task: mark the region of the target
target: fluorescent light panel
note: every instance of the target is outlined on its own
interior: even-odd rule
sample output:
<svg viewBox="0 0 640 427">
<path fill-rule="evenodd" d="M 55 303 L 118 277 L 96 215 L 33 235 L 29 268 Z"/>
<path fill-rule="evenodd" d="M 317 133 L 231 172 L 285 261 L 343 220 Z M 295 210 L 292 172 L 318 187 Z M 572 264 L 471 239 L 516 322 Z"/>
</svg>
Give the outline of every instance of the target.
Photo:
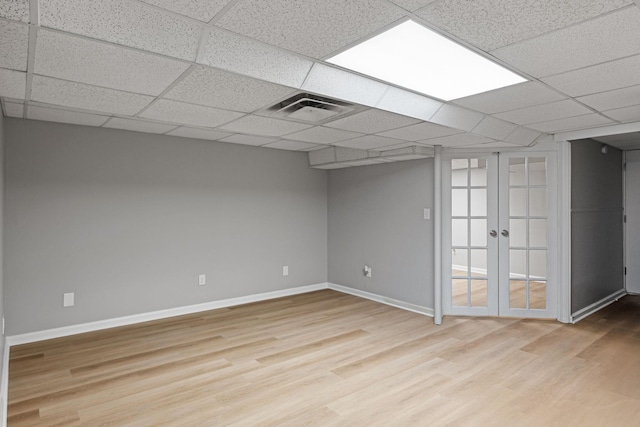
<svg viewBox="0 0 640 427">
<path fill-rule="evenodd" d="M 401 86 L 446 101 L 488 91 L 526 81 L 524 78 L 413 21 L 408 20 L 327 60 L 333 64 Z"/>
</svg>

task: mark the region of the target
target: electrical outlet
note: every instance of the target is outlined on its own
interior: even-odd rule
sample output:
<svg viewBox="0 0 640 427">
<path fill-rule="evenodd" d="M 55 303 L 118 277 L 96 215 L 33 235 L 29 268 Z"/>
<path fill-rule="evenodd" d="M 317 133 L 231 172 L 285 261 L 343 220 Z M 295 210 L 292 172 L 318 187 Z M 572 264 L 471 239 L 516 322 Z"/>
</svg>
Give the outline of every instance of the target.
<svg viewBox="0 0 640 427">
<path fill-rule="evenodd" d="M 372 276 L 372 268 L 368 266 L 365 265 L 364 268 L 363 272 L 365 277 L 371 278 Z"/>
<path fill-rule="evenodd" d="M 283 266 L 282 269 L 282 275 L 284 276 L 288 276 L 289 274 L 289 267 L 287 266 Z"/>
<path fill-rule="evenodd" d="M 63 307 L 70 307 L 75 305 L 75 295 L 72 291 L 71 293 L 64 293 L 63 296 Z"/>
<path fill-rule="evenodd" d="M 423 211 L 423 217 L 425 220 L 429 220 L 431 217 L 431 212 L 430 208 L 425 208 Z"/>
<path fill-rule="evenodd" d="M 206 275 L 204 274 L 200 274 L 198 278 L 198 284 L 201 286 L 206 285 Z"/>
</svg>

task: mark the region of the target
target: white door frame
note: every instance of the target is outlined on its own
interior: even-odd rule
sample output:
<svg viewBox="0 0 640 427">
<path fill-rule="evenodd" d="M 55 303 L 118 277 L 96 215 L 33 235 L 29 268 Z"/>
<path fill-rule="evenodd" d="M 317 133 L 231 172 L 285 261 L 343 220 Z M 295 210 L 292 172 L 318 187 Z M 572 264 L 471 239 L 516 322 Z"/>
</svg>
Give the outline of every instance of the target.
<svg viewBox="0 0 640 427">
<path fill-rule="evenodd" d="M 568 141 L 540 143 L 532 147 L 516 148 L 500 148 L 500 152 L 526 152 L 555 151 L 557 155 L 557 213 L 558 235 L 557 247 L 558 251 L 557 292 L 557 320 L 564 323 L 571 323 L 571 202 L 571 147 Z M 442 323 L 442 295 L 444 286 L 443 269 L 451 267 L 439 263 L 434 276 L 437 279 L 434 284 L 434 305 L 436 314 L 434 321 L 438 324 Z M 441 172 L 443 163 L 441 153 L 479 154 L 496 151 L 496 149 L 480 150 L 475 150 L 471 153 L 469 149 L 458 149 L 454 148 L 442 149 L 438 148 L 438 154 L 435 159 L 437 164 L 434 169 Z M 437 261 L 442 261 L 442 234 L 444 230 L 440 227 L 434 231 L 440 236 L 433 248 L 440 254 L 436 257 Z M 442 175 L 433 181 L 436 187 L 434 194 L 442 194 Z M 440 207 L 439 212 L 442 217 L 442 200 L 437 200 L 435 205 Z M 439 221 L 440 225 L 445 221 Z"/>
</svg>

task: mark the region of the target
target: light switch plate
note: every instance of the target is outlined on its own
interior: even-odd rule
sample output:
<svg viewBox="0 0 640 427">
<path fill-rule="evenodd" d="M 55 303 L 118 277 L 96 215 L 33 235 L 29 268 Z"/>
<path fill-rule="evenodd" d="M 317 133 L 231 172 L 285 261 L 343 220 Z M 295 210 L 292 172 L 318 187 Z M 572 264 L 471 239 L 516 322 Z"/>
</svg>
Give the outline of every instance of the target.
<svg viewBox="0 0 640 427">
<path fill-rule="evenodd" d="M 198 282 L 200 286 L 206 285 L 206 275 L 204 274 L 200 274 L 199 277 Z"/>
<path fill-rule="evenodd" d="M 431 215 L 430 208 L 425 208 L 423 212 L 423 217 L 425 220 L 429 220 L 431 217 Z"/>
<path fill-rule="evenodd" d="M 64 293 L 63 296 L 63 307 L 69 307 L 74 306 L 75 302 L 74 300 L 75 295 L 72 291 L 72 293 Z"/>
<path fill-rule="evenodd" d="M 282 272 L 283 276 L 288 276 L 289 272 L 289 267 L 287 266 L 283 266 L 282 268 Z"/>
</svg>

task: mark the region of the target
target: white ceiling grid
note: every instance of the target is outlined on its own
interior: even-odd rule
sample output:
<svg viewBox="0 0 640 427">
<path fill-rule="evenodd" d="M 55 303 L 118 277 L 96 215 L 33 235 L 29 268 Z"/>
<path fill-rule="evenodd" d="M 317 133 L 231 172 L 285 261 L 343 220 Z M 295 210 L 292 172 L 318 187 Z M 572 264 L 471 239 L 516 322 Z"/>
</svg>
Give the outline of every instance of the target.
<svg viewBox="0 0 640 427">
<path fill-rule="evenodd" d="M 123 129 L 290 150 L 308 151 L 332 145 L 353 149 L 385 151 L 419 144 L 452 147 L 494 148 L 531 145 L 546 134 L 640 122 L 640 7 L 631 0 L 558 0 L 550 3 L 524 0 L 295 0 L 98 0 L 0 0 L 0 100 L 6 116 Z M 407 18 L 416 20 L 528 77 L 532 81 L 456 100 L 448 103 L 332 66 L 322 60 Z M 354 114 L 327 120 L 320 125 L 270 117 L 266 108 L 302 91 L 357 104 Z"/>
</svg>

